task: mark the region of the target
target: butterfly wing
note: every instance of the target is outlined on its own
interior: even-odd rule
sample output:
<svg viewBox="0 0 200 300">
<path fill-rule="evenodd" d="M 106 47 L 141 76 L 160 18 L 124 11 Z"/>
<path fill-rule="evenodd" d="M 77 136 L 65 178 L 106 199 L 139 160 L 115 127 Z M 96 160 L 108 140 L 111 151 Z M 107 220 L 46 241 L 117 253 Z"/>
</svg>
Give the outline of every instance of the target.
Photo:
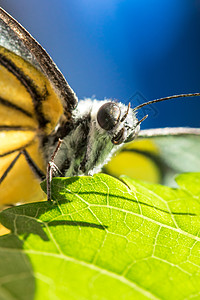
<svg viewBox="0 0 200 300">
<path fill-rule="evenodd" d="M 75 96 L 62 75 L 43 48 L 34 40 L 26 30 L 4 11 L 0 7 L 0 203 L 12 203 L 22 201 L 30 201 L 42 199 L 41 190 L 39 184 L 42 174 L 46 174 L 46 163 L 44 150 L 41 146 L 42 138 L 48 137 L 58 123 L 61 117 L 65 114 L 65 118 L 69 116 L 77 101 Z"/>
<path fill-rule="evenodd" d="M 41 46 L 21 25 L 13 18 L 0 7 L 0 44 L 6 48 L 19 55 L 32 64 L 37 68 L 41 70 L 46 77 L 47 77 L 56 93 L 62 101 L 62 104 L 67 113 L 72 110 L 76 107 L 78 101 L 76 96 L 74 92 L 68 84 L 60 71 L 45 50 Z"/>
<path fill-rule="evenodd" d="M 117 154 L 104 168 L 105 172 L 116 177 L 123 175 L 153 183 L 159 183 L 171 186 L 176 186 L 174 179 L 176 174 L 187 172 L 198 172 L 200 168 L 200 160 L 199 156 L 200 142 L 200 129 L 196 128 L 180 128 L 167 128 L 143 130 L 137 140 L 123 146 Z"/>
<path fill-rule="evenodd" d="M 0 140 L 0 179 L 21 151 L 25 149 L 31 158 L 45 175 L 45 159 L 40 146 L 41 138 L 50 134 L 55 127 L 63 113 L 63 107 L 59 97 L 55 93 L 46 77 L 32 65 L 19 56 L 0 46 Z M 17 201 L 24 201 L 28 193 L 34 195 L 36 190 L 40 189 L 34 185 L 39 185 L 39 182 L 29 165 L 24 155 L 20 156 L 6 176 L 0 185 L 0 203 L 11 203 Z M 25 195 L 19 197 L 18 193 Z M 32 182 L 35 182 L 32 187 Z"/>
</svg>

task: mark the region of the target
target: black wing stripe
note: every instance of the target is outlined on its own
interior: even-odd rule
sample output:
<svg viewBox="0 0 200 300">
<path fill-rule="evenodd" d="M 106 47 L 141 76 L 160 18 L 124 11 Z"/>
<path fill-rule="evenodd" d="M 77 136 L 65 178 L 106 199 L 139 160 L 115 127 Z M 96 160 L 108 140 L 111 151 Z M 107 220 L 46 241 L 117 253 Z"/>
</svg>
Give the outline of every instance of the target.
<svg viewBox="0 0 200 300">
<path fill-rule="evenodd" d="M 24 155 L 27 162 L 30 167 L 34 173 L 40 180 L 44 180 L 46 177 L 45 175 L 33 160 L 27 151 L 24 149 L 23 151 L 22 149 L 22 154 Z"/>
<path fill-rule="evenodd" d="M 1 97 L 0 98 L 0 105 L 5 105 L 3 106 L 9 107 L 17 111 L 19 111 L 26 115 L 27 116 L 32 118 L 33 117 L 32 114 L 21 107 L 20 107 L 13 103 L 8 100 L 6 100 Z"/>
<path fill-rule="evenodd" d="M 36 131 L 33 127 L 21 126 L 12 126 L 14 125 L 10 126 L 4 125 L 0 125 L 0 131 L 32 131 L 32 132 Z"/>
<path fill-rule="evenodd" d="M 35 86 L 33 82 L 29 77 L 25 75 L 23 71 L 19 68 L 10 60 L 6 57 L 1 54 L 0 55 L 0 64 L 2 65 L 17 78 L 20 82 L 26 89 L 30 95 L 32 99 L 35 110 L 35 113 L 38 120 L 39 126 L 41 128 L 45 128 L 49 120 L 46 119 L 43 113 L 42 108 L 42 103 L 46 98 L 48 95 L 48 91 L 46 90 L 43 95 L 40 94 Z"/>
<path fill-rule="evenodd" d="M 26 144 L 21 147 L 14 149 L 11 150 L 3 153 L 1 155 L 0 153 L 0 157 L 4 157 L 10 154 L 24 150 L 26 147 L 30 146 L 33 142 L 32 140 L 31 142 Z"/>
<path fill-rule="evenodd" d="M 12 169 L 19 158 L 22 154 L 23 154 L 28 164 L 38 179 L 43 180 L 45 179 L 45 175 L 40 169 L 37 165 L 32 159 L 26 150 L 21 150 L 23 151 L 20 151 L 10 164 L 0 179 L 0 185 Z"/>
<path fill-rule="evenodd" d="M 0 176 L 0 184 L 1 184 L 8 174 L 12 169 L 19 158 L 21 154 L 22 153 L 18 153 L 18 155 L 16 156 L 8 167 L 3 174 L 1 178 Z"/>
</svg>

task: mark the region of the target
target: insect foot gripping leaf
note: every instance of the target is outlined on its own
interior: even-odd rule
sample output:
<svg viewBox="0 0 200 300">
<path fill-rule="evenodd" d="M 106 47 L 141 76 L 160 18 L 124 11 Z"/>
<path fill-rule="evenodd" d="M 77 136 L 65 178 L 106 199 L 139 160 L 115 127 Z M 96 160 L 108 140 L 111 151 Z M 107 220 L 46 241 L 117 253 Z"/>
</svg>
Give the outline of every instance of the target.
<svg viewBox="0 0 200 300">
<path fill-rule="evenodd" d="M 9 229 L 14 233 L 0 238 L 1 261 L 0 259 L 1 280 L 0 299 L 8 299 L 7 295 L 14 295 L 18 299 L 32 299 L 36 300 L 45 299 L 106 299 L 110 300 L 123 299 L 188 299 L 194 297 L 198 298 L 200 291 L 200 239 L 199 235 L 200 213 L 200 173 L 181 174 L 177 179 L 180 188 L 174 189 L 158 185 L 146 184 L 124 177 L 124 183 L 107 175 L 99 174 L 92 177 L 56 178 L 52 180 L 52 198 L 59 200 L 56 206 L 46 202 L 27 204 L 5 210 L 0 214 L 0 222 Z"/>
</svg>

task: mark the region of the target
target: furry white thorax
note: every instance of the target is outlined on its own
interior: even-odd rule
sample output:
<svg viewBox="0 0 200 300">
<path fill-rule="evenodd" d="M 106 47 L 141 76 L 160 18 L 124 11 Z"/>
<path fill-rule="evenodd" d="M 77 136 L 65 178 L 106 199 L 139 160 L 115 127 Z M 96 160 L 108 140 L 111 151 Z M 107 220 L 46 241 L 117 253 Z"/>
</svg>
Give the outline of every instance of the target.
<svg viewBox="0 0 200 300">
<path fill-rule="evenodd" d="M 125 121 L 128 128 L 129 133 L 135 130 L 135 137 L 139 131 L 139 126 L 135 129 L 137 121 L 135 114 L 130 108 L 129 112 L 124 122 L 119 122 L 115 127 L 115 128 L 109 131 L 102 129 L 97 122 L 97 114 L 100 107 L 104 104 L 112 101 L 108 99 L 101 101 L 94 99 L 87 99 L 79 101 L 78 105 L 73 114 L 73 118 L 72 119 L 74 124 L 73 128 L 68 135 L 64 137 L 62 144 L 55 159 L 55 165 L 62 171 L 64 165 L 68 164 L 68 167 L 64 171 L 64 176 L 91 175 L 99 172 L 102 168 L 110 159 L 113 155 L 123 144 L 115 145 L 111 142 L 112 137 L 117 134 L 124 125 Z M 127 112 L 127 107 L 121 103 L 117 103 L 121 110 L 121 117 Z"/>
</svg>

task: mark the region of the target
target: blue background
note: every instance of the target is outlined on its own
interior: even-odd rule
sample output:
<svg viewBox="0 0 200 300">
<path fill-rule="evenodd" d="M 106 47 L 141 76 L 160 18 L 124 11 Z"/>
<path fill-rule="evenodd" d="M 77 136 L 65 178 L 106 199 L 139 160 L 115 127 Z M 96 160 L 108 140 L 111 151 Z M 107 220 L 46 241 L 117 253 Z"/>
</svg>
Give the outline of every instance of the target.
<svg viewBox="0 0 200 300">
<path fill-rule="evenodd" d="M 77 94 L 79 98 L 95 96 L 99 99 L 108 98 L 117 99 L 126 103 L 132 100 L 132 107 L 140 102 L 157 98 L 180 93 L 200 92 L 200 0 L 184 0 L 96 0 L 28 0 L 7 1 L 0 1 L 0 5 L 14 17 L 39 41 L 52 57 L 65 76 L 71 86 Z M 200 127 L 200 98 L 188 99 L 171 101 L 154 105 L 148 109 L 149 118 L 143 124 L 141 128 L 175 126 L 183 126 Z"/>
</svg>

